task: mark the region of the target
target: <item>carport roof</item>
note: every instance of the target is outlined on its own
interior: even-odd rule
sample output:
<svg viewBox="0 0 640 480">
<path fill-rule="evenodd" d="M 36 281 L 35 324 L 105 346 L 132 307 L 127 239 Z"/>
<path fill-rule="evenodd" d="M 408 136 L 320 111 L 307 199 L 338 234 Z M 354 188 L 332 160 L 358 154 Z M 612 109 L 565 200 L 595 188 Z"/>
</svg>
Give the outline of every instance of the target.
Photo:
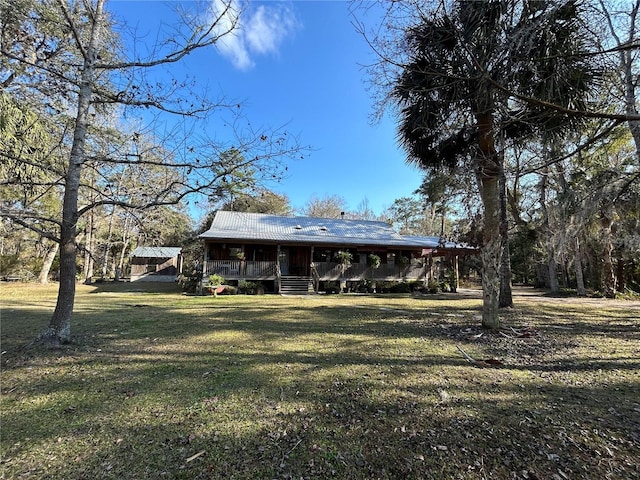
<svg viewBox="0 0 640 480">
<path fill-rule="evenodd" d="M 181 252 L 181 247 L 158 247 L 138 246 L 131 252 L 130 257 L 157 258 L 172 258 L 178 256 Z"/>
</svg>

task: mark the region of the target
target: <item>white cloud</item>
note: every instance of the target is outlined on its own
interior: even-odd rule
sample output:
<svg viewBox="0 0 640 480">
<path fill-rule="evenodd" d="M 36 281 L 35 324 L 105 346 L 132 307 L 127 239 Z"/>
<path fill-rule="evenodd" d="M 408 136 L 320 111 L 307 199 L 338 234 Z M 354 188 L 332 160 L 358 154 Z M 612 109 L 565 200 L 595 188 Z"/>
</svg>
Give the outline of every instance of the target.
<svg viewBox="0 0 640 480">
<path fill-rule="evenodd" d="M 223 36 L 217 43 L 218 50 L 225 56 L 231 60 L 235 67 L 246 71 L 255 65 L 254 58 L 259 55 L 277 54 L 282 43 L 288 36 L 292 35 L 300 25 L 293 11 L 284 4 L 274 5 L 263 5 L 253 8 L 250 3 L 242 3 L 238 0 L 212 0 L 212 12 L 216 17 L 225 12 L 219 22 L 218 32 L 231 31 Z M 226 12 L 227 5 L 230 5 Z"/>
</svg>

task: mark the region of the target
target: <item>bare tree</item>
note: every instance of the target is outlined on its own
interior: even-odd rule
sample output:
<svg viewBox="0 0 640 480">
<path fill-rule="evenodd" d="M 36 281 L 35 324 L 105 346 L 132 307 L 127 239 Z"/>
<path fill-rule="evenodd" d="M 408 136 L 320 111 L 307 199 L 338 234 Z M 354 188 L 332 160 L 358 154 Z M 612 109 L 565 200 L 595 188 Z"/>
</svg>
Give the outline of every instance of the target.
<svg viewBox="0 0 640 480">
<path fill-rule="evenodd" d="M 230 105 L 206 92 L 198 93 L 191 82 L 174 79 L 158 81 L 157 70 L 169 68 L 195 51 L 212 46 L 235 28 L 240 12 L 232 12 L 232 2 L 217 2 L 224 7 L 217 11 L 192 5 L 193 10 L 184 14 L 172 32 L 159 40 L 145 57 L 134 51 L 126 51 L 118 39 L 130 32 L 125 25 L 117 22 L 105 8 L 106 0 L 89 0 L 82 2 L 56 0 L 5 2 L 1 6 L 4 12 L 11 8 L 12 23 L 2 29 L 2 81 L 6 92 L 23 101 L 33 96 L 41 114 L 70 116 L 71 130 L 60 137 L 61 151 L 68 151 L 63 163 L 48 171 L 48 181 L 60 186 L 63 196 L 61 217 L 43 219 L 39 212 L 29 209 L 16 210 L 9 205 L 1 213 L 16 223 L 39 232 L 60 244 L 60 282 L 57 303 L 48 327 L 40 340 L 51 345 L 69 342 L 75 295 L 78 220 L 96 207 L 113 206 L 142 210 L 161 205 L 175 205 L 191 194 L 207 195 L 249 164 L 259 165 L 259 171 L 272 180 L 280 175 L 281 158 L 300 152 L 297 141 L 284 131 L 255 130 L 238 118 L 229 122 L 235 136 L 226 142 L 214 141 L 196 133 L 195 125 L 215 112 L 237 110 L 236 104 Z M 106 183 L 87 184 L 84 173 L 99 166 L 116 168 L 134 166 L 142 171 L 160 170 L 163 181 L 149 186 L 147 195 L 133 197 L 119 194 Z M 141 130 L 131 130 L 108 141 L 106 118 L 126 115 L 130 119 L 136 111 L 144 122 Z M 11 162 L 37 167 L 30 152 L 12 156 Z M 233 147 L 243 153 L 242 160 L 224 158 L 221 154 Z M 130 147 L 145 136 L 149 142 L 132 154 Z M 55 234 L 40 228 L 42 220 L 55 226 Z M 166 121 L 163 114 L 175 114 L 182 124 Z M 81 196 L 82 190 L 92 190 L 96 195 Z M 16 183 L 29 184 L 29 179 L 17 179 Z M 162 127 L 169 133 L 158 133 Z"/>
<path fill-rule="evenodd" d="M 346 201 L 343 197 L 333 194 L 335 195 L 325 195 L 324 197 L 312 196 L 307 202 L 303 210 L 303 214 L 310 217 L 329 218 L 340 218 L 345 215 L 347 215 L 347 205 Z"/>
</svg>

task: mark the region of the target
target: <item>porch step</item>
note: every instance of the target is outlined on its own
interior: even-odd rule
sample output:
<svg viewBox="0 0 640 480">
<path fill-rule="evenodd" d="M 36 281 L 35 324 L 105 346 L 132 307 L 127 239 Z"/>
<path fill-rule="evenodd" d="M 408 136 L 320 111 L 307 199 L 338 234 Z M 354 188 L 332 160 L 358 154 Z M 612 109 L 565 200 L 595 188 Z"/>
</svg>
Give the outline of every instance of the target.
<svg viewBox="0 0 640 480">
<path fill-rule="evenodd" d="M 314 293 L 312 278 L 304 276 L 282 276 L 280 284 L 280 295 L 298 295 L 313 294 Z"/>
</svg>

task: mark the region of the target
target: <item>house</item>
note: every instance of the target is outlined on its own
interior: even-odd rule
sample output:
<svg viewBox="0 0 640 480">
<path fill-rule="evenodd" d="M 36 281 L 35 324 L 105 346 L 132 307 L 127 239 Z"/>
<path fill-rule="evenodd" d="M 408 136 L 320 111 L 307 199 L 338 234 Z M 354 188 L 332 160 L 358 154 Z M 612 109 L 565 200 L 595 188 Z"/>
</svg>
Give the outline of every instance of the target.
<svg viewBox="0 0 640 480">
<path fill-rule="evenodd" d="M 130 266 L 131 270 L 130 277 L 131 282 L 139 281 L 156 282 L 175 282 L 182 271 L 182 256 L 180 247 L 157 247 L 137 246 L 130 255 Z"/>
<path fill-rule="evenodd" d="M 217 211 L 210 229 L 199 236 L 204 240 L 203 279 L 213 274 L 221 275 L 228 281 L 242 280 L 272 284 L 274 292 L 317 292 L 325 282 L 363 282 L 421 280 L 427 282 L 432 278 L 433 257 L 448 255 L 453 258 L 462 253 L 474 252 L 472 247 L 442 241 L 437 237 L 424 237 L 400 235 L 385 222 L 360 220 L 283 216 L 241 212 Z M 344 262 L 345 256 L 351 260 Z"/>
</svg>

